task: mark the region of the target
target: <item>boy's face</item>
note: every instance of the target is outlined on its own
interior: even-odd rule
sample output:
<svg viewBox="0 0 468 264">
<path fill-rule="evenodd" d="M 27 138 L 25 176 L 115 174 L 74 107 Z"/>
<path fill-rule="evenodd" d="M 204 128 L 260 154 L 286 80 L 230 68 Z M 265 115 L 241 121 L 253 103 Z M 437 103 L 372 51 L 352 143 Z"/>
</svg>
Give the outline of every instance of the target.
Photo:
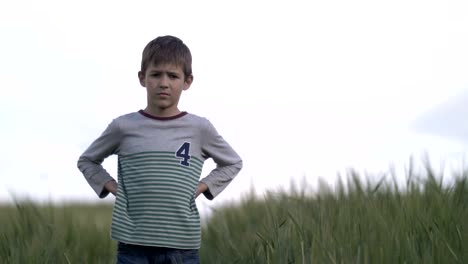
<svg viewBox="0 0 468 264">
<path fill-rule="evenodd" d="M 178 104 L 182 91 L 189 89 L 190 86 L 193 80 L 193 76 L 185 76 L 181 67 L 173 64 L 163 64 L 157 65 L 151 64 L 144 73 L 140 71 L 138 74 L 141 86 L 146 87 L 147 93 L 147 108 L 144 110 L 149 113 L 157 116 L 166 117 L 176 115 L 180 112 L 178 108 Z"/>
</svg>

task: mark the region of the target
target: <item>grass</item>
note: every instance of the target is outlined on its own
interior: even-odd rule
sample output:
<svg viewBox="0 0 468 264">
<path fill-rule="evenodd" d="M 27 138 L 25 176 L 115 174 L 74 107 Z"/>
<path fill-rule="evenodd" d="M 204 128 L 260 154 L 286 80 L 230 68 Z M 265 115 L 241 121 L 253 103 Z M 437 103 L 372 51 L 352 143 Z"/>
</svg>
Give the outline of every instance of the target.
<svg viewBox="0 0 468 264">
<path fill-rule="evenodd" d="M 112 207 L 108 205 L 67 205 L 63 206 L 39 205 L 28 202 L 19 202 L 14 205 L 5 205 L 0 210 L 0 263 L 108 263 L 115 262 L 115 242 L 110 240 L 109 230 L 111 218 Z"/>
<path fill-rule="evenodd" d="M 200 251 L 201 263 L 404 263 L 468 263 L 468 173 L 452 176 L 452 184 L 442 184 L 442 175 L 438 176 L 428 167 L 420 173 L 408 172 L 406 186 L 401 186 L 385 178 L 374 184 L 366 182 L 355 172 L 351 171 L 346 184 L 339 182 L 334 190 L 328 187 L 315 194 L 304 192 L 305 188 L 291 187 L 288 191 L 269 192 L 262 198 L 250 193 L 239 202 L 215 209 L 203 228 L 202 247 Z M 5 205 L 0 208 L 0 263 L 115 263 L 115 242 L 110 240 L 109 229 L 112 209 L 110 205 L 67 205 L 63 206 L 41 205 L 25 202 L 19 202 L 14 205 Z"/>
</svg>

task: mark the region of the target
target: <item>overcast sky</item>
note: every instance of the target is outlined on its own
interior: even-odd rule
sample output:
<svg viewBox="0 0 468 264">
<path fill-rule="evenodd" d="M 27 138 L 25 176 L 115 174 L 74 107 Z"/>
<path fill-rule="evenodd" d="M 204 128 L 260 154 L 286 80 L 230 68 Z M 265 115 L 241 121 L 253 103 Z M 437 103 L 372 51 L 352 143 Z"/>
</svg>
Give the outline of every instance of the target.
<svg viewBox="0 0 468 264">
<path fill-rule="evenodd" d="M 336 173 L 350 167 L 373 172 L 385 171 L 391 163 L 403 167 L 412 154 L 418 159 L 426 151 L 436 160 L 447 160 L 460 165 L 467 153 L 468 133 L 466 122 L 468 99 L 468 5 L 466 1 L 234 1 L 228 3 L 220 1 L 2 1 L 0 5 L 0 191 L 0 199 L 11 199 L 11 193 L 39 200 L 66 201 L 76 199 L 99 201 L 76 167 L 77 158 L 114 117 L 144 108 L 146 101 L 144 88 L 140 87 L 137 78 L 143 48 L 152 38 L 168 34 L 180 37 L 191 49 L 193 57 L 194 83 L 182 96 L 180 109 L 209 118 L 244 159 L 244 168 L 238 177 L 218 199 L 218 203 L 240 197 L 253 185 L 260 191 L 288 185 L 291 179 L 305 178 L 313 187 L 319 176 L 331 183 L 336 179 Z M 116 157 L 112 157 L 103 164 L 115 177 Z M 215 166 L 208 161 L 203 169 L 205 174 Z M 200 200 L 201 206 L 214 203 Z"/>
</svg>

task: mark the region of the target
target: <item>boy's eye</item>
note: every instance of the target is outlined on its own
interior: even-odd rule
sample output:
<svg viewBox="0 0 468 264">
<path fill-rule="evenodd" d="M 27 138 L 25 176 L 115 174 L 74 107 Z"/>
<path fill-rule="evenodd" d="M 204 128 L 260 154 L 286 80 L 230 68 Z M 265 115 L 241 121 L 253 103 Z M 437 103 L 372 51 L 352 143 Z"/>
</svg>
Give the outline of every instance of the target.
<svg viewBox="0 0 468 264">
<path fill-rule="evenodd" d="M 179 77 L 180 76 L 176 74 L 172 74 L 171 73 L 167 74 L 167 78 L 168 77 L 171 79 L 178 79 Z M 154 72 L 156 73 L 151 73 L 150 76 L 153 77 L 158 77 L 158 78 L 162 76 L 163 74 L 164 73 Z"/>
</svg>

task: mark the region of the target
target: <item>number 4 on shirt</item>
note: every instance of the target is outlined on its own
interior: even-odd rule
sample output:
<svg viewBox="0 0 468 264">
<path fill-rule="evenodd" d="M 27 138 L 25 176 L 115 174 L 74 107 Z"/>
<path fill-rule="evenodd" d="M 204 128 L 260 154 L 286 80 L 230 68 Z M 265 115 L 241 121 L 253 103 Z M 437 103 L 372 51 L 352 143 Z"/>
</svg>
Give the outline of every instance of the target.
<svg viewBox="0 0 468 264">
<path fill-rule="evenodd" d="M 176 155 L 176 157 L 181 158 L 180 163 L 181 164 L 186 166 L 190 166 L 189 161 L 191 157 L 189 153 L 190 149 L 190 143 L 188 142 L 184 142 L 181 147 L 177 150 Z"/>
</svg>

